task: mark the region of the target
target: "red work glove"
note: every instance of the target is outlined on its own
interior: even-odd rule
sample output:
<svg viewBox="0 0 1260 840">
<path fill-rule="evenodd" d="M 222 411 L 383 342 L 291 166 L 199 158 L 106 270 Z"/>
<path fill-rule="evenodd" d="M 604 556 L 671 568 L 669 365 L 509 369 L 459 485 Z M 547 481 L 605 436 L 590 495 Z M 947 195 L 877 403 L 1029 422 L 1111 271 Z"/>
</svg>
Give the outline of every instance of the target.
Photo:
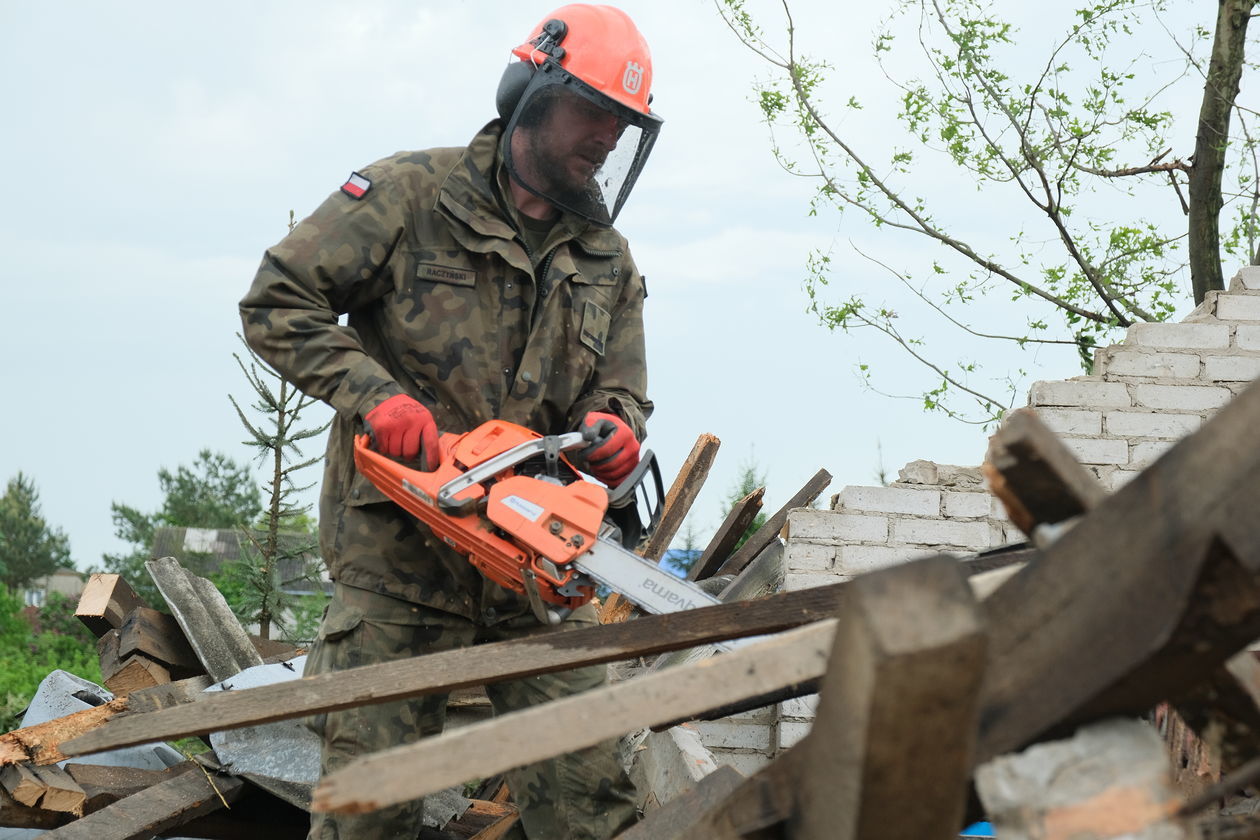
<svg viewBox="0 0 1260 840">
<path fill-rule="evenodd" d="M 437 426 L 431 413 L 426 407 L 411 397 L 404 394 L 398 394 L 388 399 L 368 412 L 364 420 L 375 449 L 383 454 L 409 461 L 423 453 L 427 471 L 435 470 L 440 462 Z"/>
<path fill-rule="evenodd" d="M 576 458 L 586 465 L 590 474 L 611 487 L 617 487 L 638 464 L 640 448 L 638 442 L 629 426 L 620 418 L 612 414 L 599 412 L 589 412 L 582 419 L 579 429 L 589 445 L 576 453 Z"/>
</svg>

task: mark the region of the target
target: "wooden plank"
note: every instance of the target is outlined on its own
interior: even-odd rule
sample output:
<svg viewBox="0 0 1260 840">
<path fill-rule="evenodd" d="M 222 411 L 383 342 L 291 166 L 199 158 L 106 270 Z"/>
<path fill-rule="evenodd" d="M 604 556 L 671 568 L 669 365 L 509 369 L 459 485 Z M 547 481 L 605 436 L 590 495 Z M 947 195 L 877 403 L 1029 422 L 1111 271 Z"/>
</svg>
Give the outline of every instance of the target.
<svg viewBox="0 0 1260 840">
<path fill-rule="evenodd" d="M 471 778 L 481 777 L 586 747 L 680 714 L 812 678 L 821 672 L 834 631 L 834 619 L 793 630 L 706 661 L 640 677 L 472 725 L 438 736 L 364 757 L 323 778 L 312 795 L 312 810 L 356 813 L 419 797 Z"/>
<path fill-rule="evenodd" d="M 122 661 L 117 671 L 103 681 L 105 685 L 116 697 L 125 697 L 132 691 L 144 689 L 171 682 L 170 672 L 161 664 L 141 654 L 133 654 Z"/>
<path fill-rule="evenodd" d="M 148 606 L 118 574 L 93 573 L 89 578 L 76 609 L 76 616 L 98 639 L 110 630 L 121 627 L 127 615 L 137 607 Z"/>
<path fill-rule="evenodd" d="M 0 735 L 0 766 L 26 761 L 41 765 L 57 763 L 69 757 L 60 750 L 62 743 L 97 728 L 126 708 L 126 699 L 115 699 L 99 706 L 93 707 L 42 723 L 16 730 Z M 158 740 L 149 737 L 146 741 Z"/>
<path fill-rule="evenodd" d="M 1260 523 L 1249 503 L 1260 495 L 1260 448 L 1251 444 L 1260 421 L 1260 388 L 1251 385 L 1194 434 L 1182 440 L 1144 472 L 1107 497 L 983 603 L 993 633 L 978 752 L 980 761 L 1014 750 L 1055 729 L 1115 714 L 1138 714 L 1161 699 L 1172 699 L 1202 680 L 1260 634 Z"/>
<path fill-rule="evenodd" d="M 123 717 L 96 728 L 61 748 L 80 755 L 112 748 L 316 714 L 366 704 L 390 701 L 592 664 L 615 661 L 728 639 L 776 632 L 834 616 L 844 582 L 830 586 L 778 594 L 754 601 L 725 604 L 663 615 L 644 616 L 632 622 L 551 633 L 326 674 L 256 688 L 215 694 L 190 705 Z"/>
<path fill-rule="evenodd" d="M 85 792 L 69 774 L 58 765 L 35 766 L 34 771 L 45 788 L 40 807 L 49 810 L 67 813 L 77 816 L 83 816 L 86 797 Z"/>
<path fill-rule="evenodd" d="M 125 657 L 121 655 L 122 630 L 111 629 L 99 638 L 97 646 L 100 668 L 104 685 L 117 696 L 125 696 L 132 691 L 172 682 L 169 672 L 163 665 L 140 653 L 134 653 Z"/>
<path fill-rule="evenodd" d="M 128 614 L 119 632 L 118 655 L 122 658 L 138 653 L 166 667 L 170 672 L 172 679 L 182 679 L 204 673 L 204 669 L 176 620 L 171 615 L 146 607 L 139 607 Z"/>
<path fill-rule="evenodd" d="M 0 769 L 0 785 L 13 799 L 18 804 L 29 807 L 35 807 L 43 796 L 46 788 L 31 766 L 25 763 L 6 765 Z"/>
<path fill-rule="evenodd" d="M 965 575 L 953 558 L 940 555 L 860 576 L 851 581 L 819 694 L 819 705 L 811 731 L 797 749 L 802 751 L 796 802 L 788 833 L 797 840 L 856 840 L 877 837 L 886 840 L 951 840 L 962 825 L 970 776 L 983 673 L 986 662 L 986 633 Z"/>
<path fill-rule="evenodd" d="M 641 551 L 642 556 L 657 563 L 673 539 L 694 502 L 708 475 L 720 446 L 720 440 L 712 434 L 704 433 L 700 435 L 666 495 L 660 521 Z"/>
<path fill-rule="evenodd" d="M 1106 496 L 1106 491 L 1065 445 L 1039 418 L 1033 409 L 1025 408 L 1008 413 L 998 432 L 991 437 L 983 470 L 993 494 L 1002 501 L 1013 523 L 1031 537 L 1037 525 L 1061 522 L 1092 509 Z"/>
<path fill-rule="evenodd" d="M 735 548 L 736 544 L 760 511 L 762 507 L 765 488 L 761 486 L 734 504 L 708 545 L 688 572 L 687 579 L 694 581 L 708 578 L 712 576 Z"/>
<path fill-rule="evenodd" d="M 727 799 L 745 780 L 742 774 L 729 765 L 723 765 L 699 781 L 693 789 L 676 797 L 645 816 L 643 820 L 618 836 L 616 840 L 679 840 L 691 836 L 695 826 L 706 813 Z"/>
<path fill-rule="evenodd" d="M 188 762 L 166 770 L 149 770 L 127 767 L 69 762 L 63 769 L 84 792 L 86 798 L 85 811 L 91 812 L 166 780 L 172 776 L 192 768 L 192 763 Z"/>
<path fill-rule="evenodd" d="M 47 811 L 39 808 L 26 806 L 15 801 L 8 792 L 0 787 L 0 826 L 38 830 L 48 830 L 64 824 L 73 818 L 69 815 L 59 812 Z"/>
<path fill-rule="evenodd" d="M 730 557 L 719 568 L 715 575 L 733 574 L 737 575 L 777 538 L 786 523 L 788 514 L 792 509 L 809 506 L 831 482 L 831 475 L 824 469 L 820 469 L 783 507 L 772 516 Z"/>
<path fill-rule="evenodd" d="M 214 776 L 213 781 L 204 773 L 195 771 L 185 773 L 147 788 L 44 835 L 49 840 L 135 840 L 146 839 L 188 822 L 200 816 L 224 807 L 239 797 L 244 784 L 240 779 L 229 776 Z"/>
<path fill-rule="evenodd" d="M 198 701 L 205 698 L 204 691 L 214 683 L 209 676 L 203 674 L 198 676 L 134 691 L 127 695 L 127 708 L 128 714 L 146 713 Z"/>
<path fill-rule="evenodd" d="M 205 670 L 217 683 L 247 668 L 263 664 L 262 658 L 229 608 L 223 596 L 211 582 L 187 571 L 172 557 L 147 561 L 145 565 Z"/>
</svg>

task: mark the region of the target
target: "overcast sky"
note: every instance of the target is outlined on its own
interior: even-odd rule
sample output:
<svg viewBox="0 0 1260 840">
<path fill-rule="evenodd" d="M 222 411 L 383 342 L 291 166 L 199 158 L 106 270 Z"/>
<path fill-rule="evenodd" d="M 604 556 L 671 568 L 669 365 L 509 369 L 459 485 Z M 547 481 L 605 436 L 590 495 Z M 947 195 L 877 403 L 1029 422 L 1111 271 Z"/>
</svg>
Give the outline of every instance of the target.
<svg viewBox="0 0 1260 840">
<path fill-rule="evenodd" d="M 178 3 L 28 3 L 0 0 L 0 69 L 7 114 L 0 144 L 8 171 L 8 193 L 0 211 L 0 276 L 10 314 L 3 332 L 5 410 L 0 415 L 0 481 L 23 471 L 35 479 L 48 521 L 66 531 L 80 569 L 125 546 L 112 536 L 111 500 L 152 511 L 160 505 L 156 471 L 192 462 L 204 446 L 246 462 L 243 432 L 226 395 L 251 396 L 236 366 L 238 305 L 265 248 L 283 236 L 290 209 L 302 218 L 352 171 L 400 149 L 465 144 L 492 114 L 494 89 L 509 52 L 551 7 L 546 4 L 416 0 Z M 888 280 L 848 248 L 848 239 L 871 233 L 853 221 L 807 214 L 811 184 L 778 169 L 750 94 L 763 65 L 725 27 L 709 0 L 639 0 L 625 4 L 653 47 L 655 103 L 666 126 L 619 224 L 648 282 L 647 325 L 651 395 L 657 405 L 646 444 L 660 455 L 668 483 L 701 432 L 717 434 L 723 447 L 692 519 L 698 532 L 710 533 L 742 464 L 752 460 L 768 475 L 767 505 L 776 509 L 821 466 L 836 476 L 828 496 L 847 484 L 874 484 L 880 467 L 891 473 L 915 458 L 974 465 L 984 456 L 985 432 L 863 390 L 853 371 L 859 361 L 880 364 L 889 390 L 917 391 L 918 370 L 875 339 L 831 334 L 807 314 L 802 282 L 810 249 L 834 247 L 843 280 L 878 285 Z M 881 5 L 818 1 L 797 6 L 797 29 L 836 61 L 837 94 L 873 97 L 868 45 Z M 1072 357 L 1028 354 L 1016 362 L 1034 379 L 1077 375 Z M 884 252 L 904 256 L 923 245 L 887 239 Z"/>
</svg>

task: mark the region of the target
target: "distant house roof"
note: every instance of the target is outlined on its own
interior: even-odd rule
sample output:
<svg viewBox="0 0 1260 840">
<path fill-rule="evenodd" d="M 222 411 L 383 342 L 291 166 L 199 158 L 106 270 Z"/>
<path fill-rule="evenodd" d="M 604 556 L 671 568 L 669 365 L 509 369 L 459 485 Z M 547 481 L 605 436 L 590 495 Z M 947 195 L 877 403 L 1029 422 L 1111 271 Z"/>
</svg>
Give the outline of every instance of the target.
<svg viewBox="0 0 1260 840">
<path fill-rule="evenodd" d="M 238 561 L 241 555 L 243 533 L 234 529 L 211 529 L 184 527 L 160 527 L 155 530 L 151 552 L 153 557 L 174 557 L 185 567 L 201 576 L 211 576 L 220 571 L 224 565 Z M 299 555 L 281 561 L 278 569 L 280 589 L 292 593 L 311 592 L 319 588 L 331 593 L 332 586 L 323 573 L 323 564 L 316 551 L 306 551 Z M 289 550 L 299 550 L 311 544 L 311 537 L 305 533 L 283 532 L 279 536 L 282 546 Z M 320 571 L 321 581 L 310 580 L 312 568 Z M 266 537 L 265 531 L 254 530 L 253 534 L 260 542 Z"/>
</svg>

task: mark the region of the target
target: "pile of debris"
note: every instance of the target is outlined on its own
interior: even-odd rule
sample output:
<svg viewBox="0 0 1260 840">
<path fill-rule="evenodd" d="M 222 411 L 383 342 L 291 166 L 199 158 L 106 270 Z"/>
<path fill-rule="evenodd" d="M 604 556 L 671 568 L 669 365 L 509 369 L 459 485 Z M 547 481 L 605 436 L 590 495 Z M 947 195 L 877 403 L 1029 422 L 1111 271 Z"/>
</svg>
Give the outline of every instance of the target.
<svg viewBox="0 0 1260 840">
<path fill-rule="evenodd" d="M 250 796 L 289 803 L 296 825 L 306 809 L 361 813 L 620 736 L 818 692 L 818 710 L 811 733 L 752 777 L 721 767 L 675 798 L 660 800 L 623 840 L 678 838 L 954 838 L 965 823 L 988 814 L 1000 838 L 1260 838 L 1260 824 L 1243 794 L 1260 775 L 1260 664 L 1245 648 L 1260 636 L 1260 475 L 1260 388 L 1252 387 L 1127 485 L 1108 496 L 1031 412 L 1014 412 L 991 442 L 985 470 L 991 488 L 1029 539 L 1021 546 L 968 558 L 928 557 L 830 586 L 770 595 L 785 510 L 821 493 L 822 475 L 737 552 L 726 544 L 706 553 L 692 573 L 722 595 L 718 605 L 301 679 L 252 645 L 222 642 L 224 618 L 194 612 L 218 598 L 176 565 L 155 561 L 153 572 L 174 613 L 168 623 L 114 592 L 98 607 L 107 682 L 125 696 L 0 737 L 0 822 L 38 827 L 62 824 L 52 835 L 108 840 L 174 831 L 187 836 L 285 836 L 294 828 L 271 807 L 249 811 Z M 310 787 L 246 760 L 278 753 L 271 726 L 319 713 L 604 662 L 645 661 L 654 663 L 609 686 L 366 757 Z M 67 758 L 197 735 L 208 735 L 214 752 L 126 786 L 98 766 L 67 764 L 63 774 L 48 768 Z M 1190 792 L 1174 784 L 1166 743 L 1140 718 L 1164 703 L 1163 718 L 1191 728 L 1225 774 L 1218 784 Z M 699 445 L 666 499 L 666 518 L 693 499 L 704 448 Z M 500 790 L 477 808 L 499 808 L 473 837 L 500 837 L 515 817 Z M 719 642 L 765 636 L 716 656 L 707 656 Z M 289 679 L 253 678 L 261 667 L 288 671 Z M 732 518 L 718 538 L 745 528 Z M 456 833 L 473 808 L 443 830 Z M 176 655 L 182 637 L 194 658 Z"/>
</svg>

